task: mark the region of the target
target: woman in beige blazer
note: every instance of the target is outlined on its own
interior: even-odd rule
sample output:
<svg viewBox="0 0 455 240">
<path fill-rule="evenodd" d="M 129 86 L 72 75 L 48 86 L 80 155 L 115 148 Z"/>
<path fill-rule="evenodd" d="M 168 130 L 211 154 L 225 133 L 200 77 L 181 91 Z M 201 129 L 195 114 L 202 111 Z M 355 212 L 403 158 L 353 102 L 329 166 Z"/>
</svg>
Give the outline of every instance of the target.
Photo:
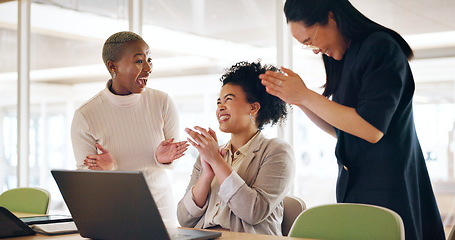
<svg viewBox="0 0 455 240">
<path fill-rule="evenodd" d="M 226 229 L 232 231 L 277 235 L 281 235 L 281 224 L 283 217 L 283 200 L 288 192 L 294 178 L 295 167 L 293 150 L 288 143 L 278 138 L 266 139 L 260 131 L 266 123 L 277 124 L 284 120 L 287 114 L 286 103 L 280 99 L 267 93 L 264 86 L 260 83 L 259 75 L 267 71 L 279 71 L 274 67 L 269 65 L 261 66 L 260 62 L 255 63 L 239 62 L 230 68 L 221 78 L 223 84 L 217 104 L 216 116 L 220 125 L 220 130 L 231 134 L 231 140 L 220 148 L 218 144 L 215 132 L 211 129 L 206 129 L 199 127 L 184 130 L 190 135 L 189 141 L 199 152 L 186 193 L 179 203 L 177 213 L 179 223 L 185 227 Z"/>
</svg>

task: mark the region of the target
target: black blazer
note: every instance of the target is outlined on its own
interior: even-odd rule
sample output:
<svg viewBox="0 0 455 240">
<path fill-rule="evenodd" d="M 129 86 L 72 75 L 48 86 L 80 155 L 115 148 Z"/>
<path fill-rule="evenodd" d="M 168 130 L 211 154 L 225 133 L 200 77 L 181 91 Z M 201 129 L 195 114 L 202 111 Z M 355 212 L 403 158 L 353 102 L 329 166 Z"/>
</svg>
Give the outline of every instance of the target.
<svg viewBox="0 0 455 240">
<path fill-rule="evenodd" d="M 411 70 L 407 58 L 392 36 L 384 32 L 374 32 L 362 42 L 352 42 L 344 57 L 344 64 L 340 82 L 333 95 L 333 101 L 355 109 L 360 116 L 379 130 L 385 134 L 379 142 L 373 144 L 335 128 L 337 135 L 337 145 L 335 151 L 339 166 L 337 185 L 337 202 L 363 203 L 378 205 L 394 210 L 402 217 L 404 223 L 406 239 L 414 240 L 425 239 L 445 239 L 444 230 L 428 174 L 424 158 L 416 132 L 414 123 L 412 102 L 415 86 Z"/>
</svg>

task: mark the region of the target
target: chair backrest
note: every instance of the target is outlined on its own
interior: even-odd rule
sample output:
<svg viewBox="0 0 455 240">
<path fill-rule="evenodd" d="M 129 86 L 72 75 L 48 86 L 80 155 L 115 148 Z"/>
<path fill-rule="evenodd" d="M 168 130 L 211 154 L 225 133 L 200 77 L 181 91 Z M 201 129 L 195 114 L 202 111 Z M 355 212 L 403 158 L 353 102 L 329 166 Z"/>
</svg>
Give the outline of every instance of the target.
<svg viewBox="0 0 455 240">
<path fill-rule="evenodd" d="M 373 240 L 377 239 L 400 240 L 404 240 L 404 227 L 403 222 L 400 216 L 392 210 L 382 207 L 372 205 L 362 204 L 341 203 L 339 204 L 331 204 L 319 206 L 307 209 L 298 216 L 291 229 L 289 236 L 294 237 L 323 239 L 354 240 L 362 240 L 366 239 Z"/>
<path fill-rule="evenodd" d="M 306 206 L 303 200 L 297 197 L 293 196 L 286 196 L 283 202 L 284 202 L 284 210 L 282 226 L 282 232 L 283 236 L 287 236 L 291 228 L 293 223 L 300 213 L 306 209 Z"/>
<path fill-rule="evenodd" d="M 452 228 L 448 236 L 447 240 L 455 240 L 455 225 L 453 226 L 452 227 Z"/>
<path fill-rule="evenodd" d="M 50 194 L 47 190 L 39 188 L 32 188 L 25 187 L 21 188 L 16 188 L 8 190 L 4 192 L 0 195 L 0 205 L 6 208 L 11 211 L 16 212 L 34 213 L 41 214 L 47 214 L 49 206 L 50 200 Z"/>
</svg>

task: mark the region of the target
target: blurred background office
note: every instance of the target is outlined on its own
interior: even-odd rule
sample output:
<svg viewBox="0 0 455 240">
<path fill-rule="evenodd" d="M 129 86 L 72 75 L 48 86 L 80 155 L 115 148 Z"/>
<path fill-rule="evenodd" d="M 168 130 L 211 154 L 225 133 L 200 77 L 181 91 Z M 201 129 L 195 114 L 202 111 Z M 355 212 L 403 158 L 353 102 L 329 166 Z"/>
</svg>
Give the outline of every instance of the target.
<svg viewBox="0 0 455 240">
<path fill-rule="evenodd" d="M 113 33 L 124 30 L 132 30 L 142 35 L 151 48 L 154 67 L 148 86 L 169 93 L 174 100 L 180 113 L 181 137 L 186 138 L 183 128 L 197 125 L 219 129 L 215 116 L 216 101 L 220 87 L 219 79 L 226 68 L 239 61 L 261 59 L 263 63 L 282 65 L 290 68 L 301 75 L 310 88 L 320 91 L 324 81 L 324 71 L 320 55 L 301 49 L 301 45 L 289 35 L 282 9 L 284 0 L 32 0 L 10 1 L 0 0 L 0 192 L 20 186 L 37 186 L 48 189 L 52 193 L 51 213 L 67 211 L 49 169 L 55 168 L 76 169 L 70 140 L 69 131 L 74 110 L 96 93 L 104 88 L 109 75 L 101 59 L 101 50 L 105 39 Z M 455 22 L 453 16 L 454 0 L 351 0 L 354 6 L 370 18 L 402 34 L 414 50 L 416 58 L 411 63 L 416 83 L 415 102 L 415 122 L 445 227 L 451 227 L 455 221 L 455 149 L 454 138 L 455 116 Z M 308 207 L 335 202 L 335 186 L 337 167 L 334 152 L 335 140 L 322 132 L 303 116 L 301 111 L 291 109 L 292 114 L 283 127 L 266 128 L 264 132 L 268 137 L 280 136 L 293 144 L 297 161 L 297 172 L 292 194 L 304 199 Z M 177 162 L 175 170 L 171 171 L 176 196 L 179 200 L 185 191 L 197 152 L 192 148 Z M 226 142 L 229 137 L 218 131 L 220 142 Z"/>
</svg>

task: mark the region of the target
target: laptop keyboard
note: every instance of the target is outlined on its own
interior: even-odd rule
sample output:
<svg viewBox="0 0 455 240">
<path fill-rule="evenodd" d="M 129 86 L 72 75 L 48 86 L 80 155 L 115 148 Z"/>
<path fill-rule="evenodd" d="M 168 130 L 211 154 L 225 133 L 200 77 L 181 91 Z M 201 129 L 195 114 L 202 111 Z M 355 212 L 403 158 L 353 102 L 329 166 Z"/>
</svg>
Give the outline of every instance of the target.
<svg viewBox="0 0 455 240">
<path fill-rule="evenodd" d="M 74 222 L 72 221 L 70 222 L 53 223 L 43 224 L 35 224 L 31 226 L 33 230 L 40 233 L 48 235 L 64 234 L 69 233 L 74 233 L 78 232 L 78 230 Z"/>
<path fill-rule="evenodd" d="M 185 234 L 173 233 L 169 235 L 170 239 L 173 240 L 188 239 L 192 237 L 191 235 L 187 234 Z"/>
</svg>

